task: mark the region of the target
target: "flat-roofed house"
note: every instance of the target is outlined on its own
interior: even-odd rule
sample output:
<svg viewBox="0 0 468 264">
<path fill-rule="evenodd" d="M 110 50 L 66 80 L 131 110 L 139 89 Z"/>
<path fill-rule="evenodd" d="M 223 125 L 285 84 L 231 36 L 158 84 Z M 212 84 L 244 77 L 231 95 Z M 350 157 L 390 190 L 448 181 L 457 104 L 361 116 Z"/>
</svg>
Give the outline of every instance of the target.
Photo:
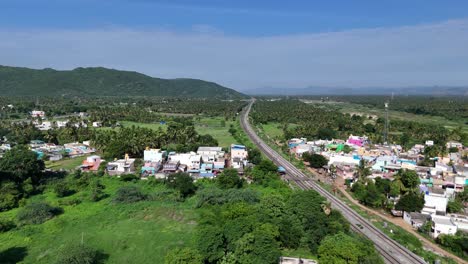
<svg viewBox="0 0 468 264">
<path fill-rule="evenodd" d="M 454 235 L 457 231 L 458 229 L 454 222 L 452 218 L 445 216 L 440 216 L 434 215 L 431 220 L 432 220 L 431 234 L 433 238 L 437 238 L 439 235 L 443 234 L 450 235 Z"/>
<path fill-rule="evenodd" d="M 135 171 L 135 167 L 134 165 L 135 159 L 132 159 L 126 154 L 124 159 L 116 160 L 108 163 L 106 169 L 107 173 L 112 176 L 116 175 L 129 174 L 134 173 Z"/>
<path fill-rule="evenodd" d="M 102 161 L 100 156 L 95 155 L 91 155 L 93 156 L 90 156 L 85 159 L 80 167 L 82 171 L 90 171 L 94 172 L 98 171 L 100 165 Z"/>
</svg>

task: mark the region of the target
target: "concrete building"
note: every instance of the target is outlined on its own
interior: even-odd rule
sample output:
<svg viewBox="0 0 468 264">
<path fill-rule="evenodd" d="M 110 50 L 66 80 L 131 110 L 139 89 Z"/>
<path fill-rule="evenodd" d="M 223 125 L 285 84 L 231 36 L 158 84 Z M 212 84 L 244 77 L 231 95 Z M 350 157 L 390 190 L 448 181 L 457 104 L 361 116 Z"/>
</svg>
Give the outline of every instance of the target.
<svg viewBox="0 0 468 264">
<path fill-rule="evenodd" d="M 98 171 L 100 165 L 102 161 L 100 156 L 94 155 L 87 157 L 86 160 L 85 159 L 80 167 L 82 171 L 90 171 L 94 172 Z"/>
<path fill-rule="evenodd" d="M 144 150 L 144 161 L 155 162 L 161 162 L 165 159 L 167 155 L 165 154 L 167 153 L 166 151 L 162 151 L 159 149 L 152 149 L 146 148 L 148 149 Z"/>
<path fill-rule="evenodd" d="M 413 212 L 404 212 L 403 214 L 403 218 L 405 222 L 409 224 L 414 228 L 419 228 L 425 224 L 429 219 L 428 215 L 425 215 L 421 213 Z"/>
<path fill-rule="evenodd" d="M 458 231 L 457 227 L 454 222 L 450 217 L 444 216 L 438 216 L 434 215 L 433 217 L 432 215 L 432 221 L 431 234 L 433 238 L 437 238 L 439 235 L 444 234 L 449 235 L 453 235 Z"/>
<path fill-rule="evenodd" d="M 225 154 L 225 153 L 222 149 L 222 147 L 199 147 L 197 151 L 197 154 L 202 156 L 203 161 L 206 162 L 215 161 L 219 158 L 223 158 Z"/>
<path fill-rule="evenodd" d="M 122 159 L 110 162 L 107 165 L 106 170 L 109 175 L 113 176 L 115 175 L 130 174 L 135 172 L 135 168 L 134 165 L 135 159 L 130 159 L 128 155 L 126 154 L 124 159 Z"/>
<path fill-rule="evenodd" d="M 422 213 L 425 214 L 433 216 L 437 214 L 438 215 L 445 215 L 446 213 L 446 209 L 448 201 L 447 195 L 443 194 L 439 194 L 426 192 L 424 196 L 425 204 L 423 210 L 422 208 Z"/>
<path fill-rule="evenodd" d="M 245 146 L 241 145 L 232 144 L 231 147 L 231 167 L 235 168 L 236 169 L 242 168 L 247 164 L 248 152 Z"/>
<path fill-rule="evenodd" d="M 447 215 L 452 219 L 453 223 L 457 226 L 457 229 L 461 231 L 468 232 L 468 217 L 464 215 L 454 214 L 449 214 L 451 215 Z"/>
</svg>

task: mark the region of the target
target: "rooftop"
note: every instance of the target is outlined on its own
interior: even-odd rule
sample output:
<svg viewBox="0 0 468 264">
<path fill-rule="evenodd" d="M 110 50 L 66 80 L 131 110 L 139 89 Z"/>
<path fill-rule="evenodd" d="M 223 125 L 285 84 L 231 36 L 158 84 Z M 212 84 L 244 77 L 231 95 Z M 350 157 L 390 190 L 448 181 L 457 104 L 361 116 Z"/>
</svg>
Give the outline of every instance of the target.
<svg viewBox="0 0 468 264">
<path fill-rule="evenodd" d="M 443 216 L 433 216 L 432 219 L 432 221 L 436 224 L 444 225 L 455 226 L 455 225 L 451 219 L 451 218 Z"/>
</svg>

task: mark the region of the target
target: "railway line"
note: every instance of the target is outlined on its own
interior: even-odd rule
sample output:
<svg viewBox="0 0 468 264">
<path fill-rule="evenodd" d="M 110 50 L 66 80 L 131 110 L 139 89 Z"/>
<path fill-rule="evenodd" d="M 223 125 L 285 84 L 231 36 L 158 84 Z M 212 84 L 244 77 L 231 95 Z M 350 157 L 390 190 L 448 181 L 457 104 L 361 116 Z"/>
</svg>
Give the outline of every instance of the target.
<svg viewBox="0 0 468 264">
<path fill-rule="evenodd" d="M 265 155 L 277 165 L 284 167 L 289 175 L 289 179 L 295 183 L 300 188 L 304 190 L 308 190 L 312 189 L 316 191 L 331 202 L 333 208 L 339 210 L 342 214 L 350 223 L 353 230 L 366 236 L 373 242 L 376 248 L 383 258 L 386 263 L 426 263 L 422 258 L 407 249 L 389 237 L 366 219 L 360 215 L 343 202 L 330 193 L 284 158 L 264 142 L 254 131 L 249 122 L 248 115 L 255 100 L 254 98 L 242 112 L 241 119 L 241 126 L 250 138 Z"/>
</svg>

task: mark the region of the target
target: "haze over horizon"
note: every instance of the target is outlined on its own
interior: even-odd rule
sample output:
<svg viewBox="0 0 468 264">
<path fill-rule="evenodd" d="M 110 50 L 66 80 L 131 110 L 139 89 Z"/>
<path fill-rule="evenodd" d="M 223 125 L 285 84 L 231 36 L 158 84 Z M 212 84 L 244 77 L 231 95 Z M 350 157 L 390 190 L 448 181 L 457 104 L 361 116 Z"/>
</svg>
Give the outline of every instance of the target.
<svg viewBox="0 0 468 264">
<path fill-rule="evenodd" d="M 371 87 L 468 86 L 468 1 L 395 1 L 385 4 L 368 1 L 349 3 L 342 1 L 330 1 L 326 3 L 310 3 L 306 1 L 295 1 L 293 6 L 280 1 L 227 1 L 201 0 L 158 1 L 140 0 L 136 1 L 58 0 L 20 0 L 2 4 L 0 11 L 0 65 L 40 68 L 71 69 L 78 67 L 97 66 L 141 72 L 154 77 L 169 78 L 186 77 L 212 81 L 240 91 L 247 91 L 253 88 L 276 87 L 306 88 L 311 86 L 342 87 Z"/>
</svg>

